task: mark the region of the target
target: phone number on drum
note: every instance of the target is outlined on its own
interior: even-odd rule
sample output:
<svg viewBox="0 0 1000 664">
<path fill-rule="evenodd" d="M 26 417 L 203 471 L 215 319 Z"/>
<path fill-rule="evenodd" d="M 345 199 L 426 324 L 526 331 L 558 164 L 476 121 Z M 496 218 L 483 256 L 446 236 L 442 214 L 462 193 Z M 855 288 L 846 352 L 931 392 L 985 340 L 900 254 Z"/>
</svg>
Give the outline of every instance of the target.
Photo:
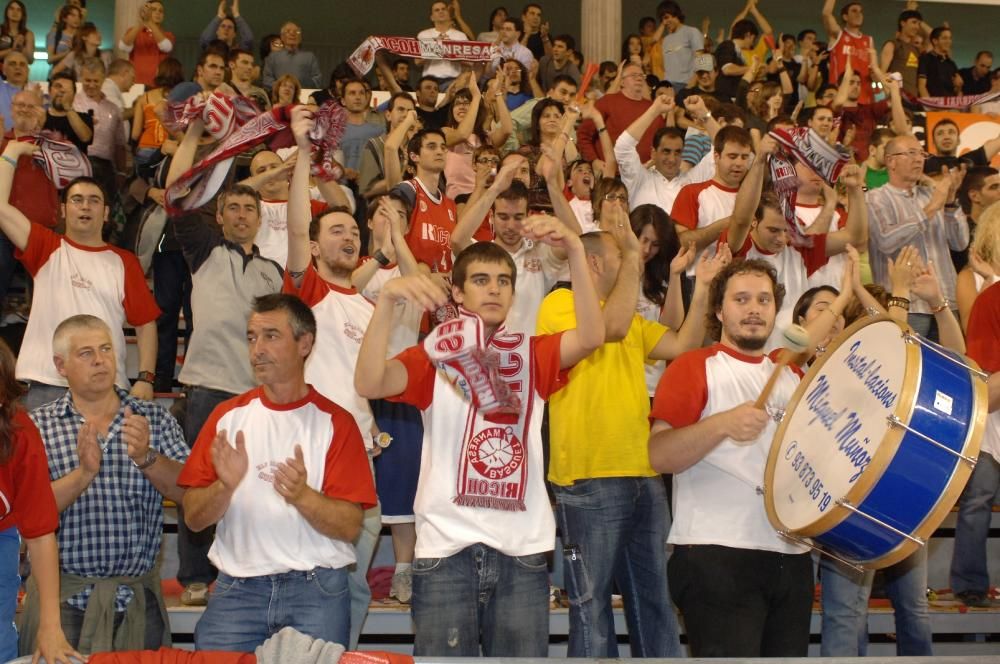
<svg viewBox="0 0 1000 664">
<path fill-rule="evenodd" d="M 798 446 L 797 442 L 793 442 L 784 456 L 790 463 L 793 470 L 813 501 L 821 512 L 825 511 L 829 506 L 832 499 L 823 482 L 817 475 L 817 470 L 807 459 L 805 454 L 800 451 L 794 452 Z"/>
</svg>

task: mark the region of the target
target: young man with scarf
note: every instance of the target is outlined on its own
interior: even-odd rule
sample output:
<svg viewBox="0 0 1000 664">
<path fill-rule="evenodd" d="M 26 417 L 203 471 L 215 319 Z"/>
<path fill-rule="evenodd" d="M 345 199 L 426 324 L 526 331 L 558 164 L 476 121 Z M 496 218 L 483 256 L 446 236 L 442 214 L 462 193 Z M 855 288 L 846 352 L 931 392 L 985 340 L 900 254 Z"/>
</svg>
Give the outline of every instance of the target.
<svg viewBox="0 0 1000 664">
<path fill-rule="evenodd" d="M 556 219 L 534 216 L 524 221 L 523 236 L 568 252 L 578 326 L 556 334 L 535 336 L 509 332 L 504 324 L 514 296 L 516 269 L 510 253 L 492 242 L 474 243 L 457 256 L 452 275 L 452 296 L 461 307 L 459 317 L 437 326 L 423 343 L 385 360 L 396 303 L 408 301 L 430 310 L 444 304 L 447 296 L 426 274 L 396 279 L 382 287 L 358 360 L 354 383 L 359 394 L 370 399 L 386 397 L 416 405 L 424 411 L 423 451 L 416 502 L 417 542 L 413 571 L 414 653 L 421 656 L 479 656 L 484 656 L 545 657 L 548 651 L 548 574 L 545 554 L 554 547 L 555 525 L 544 482 L 541 425 L 543 402 L 566 383 L 568 370 L 604 343 L 604 323 L 581 240 Z"/>
</svg>

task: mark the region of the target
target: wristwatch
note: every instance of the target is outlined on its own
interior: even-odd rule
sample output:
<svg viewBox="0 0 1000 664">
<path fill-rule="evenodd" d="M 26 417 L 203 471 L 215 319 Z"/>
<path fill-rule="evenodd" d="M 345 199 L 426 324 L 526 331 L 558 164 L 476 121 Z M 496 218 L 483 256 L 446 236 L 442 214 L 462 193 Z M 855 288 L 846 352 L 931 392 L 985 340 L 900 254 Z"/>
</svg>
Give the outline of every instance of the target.
<svg viewBox="0 0 1000 664">
<path fill-rule="evenodd" d="M 148 371 L 139 371 L 137 375 L 136 382 L 146 382 L 152 385 L 155 383 L 155 373 Z"/>
<path fill-rule="evenodd" d="M 383 431 L 373 435 L 372 438 L 374 446 L 380 449 L 385 449 L 389 447 L 393 441 L 393 437 L 388 433 Z"/>
<path fill-rule="evenodd" d="M 391 262 L 387 256 L 380 250 L 382 249 L 378 249 L 372 254 L 372 258 L 383 267 L 387 267 Z"/>
<path fill-rule="evenodd" d="M 145 470 L 155 463 L 159 456 L 158 452 L 151 447 L 147 450 L 147 454 L 142 463 L 138 463 L 133 459 L 129 459 L 135 467 L 140 470 Z"/>
</svg>

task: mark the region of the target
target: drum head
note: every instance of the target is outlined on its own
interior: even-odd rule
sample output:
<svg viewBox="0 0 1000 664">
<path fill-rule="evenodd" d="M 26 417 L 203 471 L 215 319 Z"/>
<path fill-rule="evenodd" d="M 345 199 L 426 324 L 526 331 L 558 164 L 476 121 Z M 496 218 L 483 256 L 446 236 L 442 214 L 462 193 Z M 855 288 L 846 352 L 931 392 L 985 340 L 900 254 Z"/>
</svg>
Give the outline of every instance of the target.
<svg viewBox="0 0 1000 664">
<path fill-rule="evenodd" d="M 826 354 L 812 366 L 790 401 L 783 420 L 773 439 L 765 475 L 765 500 L 769 518 L 776 529 L 804 536 L 819 536 L 848 516 L 846 509 L 837 507 L 837 501 L 845 498 L 854 503 L 866 494 L 895 452 L 900 438 L 888 428 L 887 417 L 903 407 L 909 348 L 902 338 L 902 328 L 898 323 L 884 317 L 859 321 L 850 327 Z"/>
</svg>

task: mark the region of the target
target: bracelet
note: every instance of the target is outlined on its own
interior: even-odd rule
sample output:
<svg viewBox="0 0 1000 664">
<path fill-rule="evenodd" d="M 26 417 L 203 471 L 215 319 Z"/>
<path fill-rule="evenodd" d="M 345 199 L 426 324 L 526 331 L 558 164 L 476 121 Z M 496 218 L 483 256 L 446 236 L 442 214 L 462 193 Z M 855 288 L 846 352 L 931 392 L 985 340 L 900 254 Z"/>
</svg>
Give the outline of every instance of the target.
<svg viewBox="0 0 1000 664">
<path fill-rule="evenodd" d="M 876 317 L 881 316 L 883 312 L 875 306 L 868 306 L 865 310 L 868 315 L 872 317 Z"/>
<path fill-rule="evenodd" d="M 891 296 L 888 300 L 888 305 L 890 308 L 895 306 L 903 309 L 909 312 L 910 308 L 910 300 L 906 298 L 902 297 Z"/>
<path fill-rule="evenodd" d="M 937 307 L 931 307 L 931 313 L 935 315 L 940 313 L 944 311 L 949 308 L 949 303 L 947 299 L 943 299 L 941 304 Z"/>
<path fill-rule="evenodd" d="M 372 258 L 377 262 L 383 267 L 387 267 L 391 262 L 387 256 L 379 249 L 372 254 Z"/>
<path fill-rule="evenodd" d="M 601 126 L 603 127 L 598 128 L 597 133 L 600 134 L 606 132 L 607 130 L 606 126 Z"/>
<path fill-rule="evenodd" d="M 17 167 L 17 161 L 4 154 L 5 155 L 0 155 L 0 159 L 1 159 L 6 162 L 16 169 Z"/>
</svg>

